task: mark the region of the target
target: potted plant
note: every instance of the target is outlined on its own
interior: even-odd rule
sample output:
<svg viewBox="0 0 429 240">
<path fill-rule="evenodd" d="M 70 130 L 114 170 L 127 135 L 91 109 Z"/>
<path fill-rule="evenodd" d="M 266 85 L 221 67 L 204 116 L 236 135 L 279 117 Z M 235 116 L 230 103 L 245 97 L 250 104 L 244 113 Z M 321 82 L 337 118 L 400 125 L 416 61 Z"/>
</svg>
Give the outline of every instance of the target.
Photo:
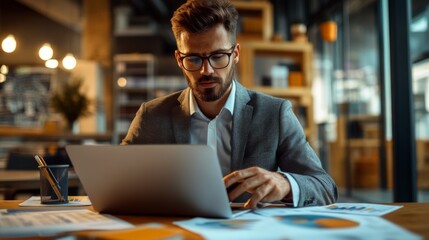
<svg viewBox="0 0 429 240">
<path fill-rule="evenodd" d="M 71 131 L 76 120 L 83 116 L 87 116 L 91 114 L 90 109 L 91 101 L 84 93 L 81 89 L 83 84 L 83 79 L 79 78 L 71 78 L 70 80 L 60 86 L 53 94 L 50 102 L 52 107 L 56 112 L 61 113 L 67 122 L 67 127 L 69 131 Z"/>
</svg>

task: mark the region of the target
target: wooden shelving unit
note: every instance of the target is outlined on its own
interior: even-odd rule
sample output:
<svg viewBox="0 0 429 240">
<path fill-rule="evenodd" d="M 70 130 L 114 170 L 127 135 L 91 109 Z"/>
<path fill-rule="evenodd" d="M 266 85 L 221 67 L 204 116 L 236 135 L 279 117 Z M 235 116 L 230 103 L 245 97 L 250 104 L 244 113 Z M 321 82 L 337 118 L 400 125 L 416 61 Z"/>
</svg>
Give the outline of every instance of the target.
<svg viewBox="0 0 429 240">
<path fill-rule="evenodd" d="M 316 129 L 313 116 L 313 101 L 311 89 L 312 83 L 312 60 L 313 50 L 312 45 L 307 43 L 256 41 L 244 41 L 240 42 L 241 48 L 239 67 L 239 79 L 242 84 L 248 88 L 274 96 L 292 100 L 295 112 L 302 124 L 307 137 L 310 143 L 316 138 Z M 271 69 L 275 62 L 292 65 L 300 70 L 294 70 L 290 69 L 285 79 L 284 86 L 280 87 L 266 84 L 260 79 L 262 75 L 270 76 Z M 266 64 L 265 69 L 261 68 L 257 62 L 258 58 L 269 59 L 273 59 L 273 65 Z M 295 74 L 295 76 L 299 76 L 301 80 L 299 85 L 292 85 L 290 80 L 291 74 Z"/>
<path fill-rule="evenodd" d="M 240 26 L 238 39 L 239 41 L 248 40 L 263 40 L 267 41 L 271 40 L 273 33 L 273 12 L 271 3 L 268 1 L 252 1 L 234 0 L 232 2 L 238 11 L 240 16 L 239 23 Z"/>
<path fill-rule="evenodd" d="M 115 98 L 114 113 L 114 129 L 113 142 L 118 143 L 123 139 L 131 123 L 131 122 L 141 103 L 148 99 L 152 99 L 155 85 L 154 82 L 154 73 L 155 57 L 151 54 L 117 54 L 114 58 L 114 64 L 115 68 L 114 77 L 114 94 Z"/>
<path fill-rule="evenodd" d="M 115 69 L 114 76 L 114 87 L 113 85 L 115 99 L 114 104 L 114 126 L 113 143 L 118 143 L 124 138 L 135 115 L 142 103 L 178 90 L 186 88 L 187 84 L 182 77 L 178 77 L 174 75 L 155 75 L 155 68 L 158 62 L 156 56 L 152 54 L 117 54 L 114 58 Z"/>
<path fill-rule="evenodd" d="M 248 1 L 250 0 L 233 0 L 232 2 L 239 13 L 239 28 L 237 36 L 237 41 L 240 45 L 240 59 L 238 69 L 238 80 L 247 88 L 274 96 L 291 100 L 293 103 L 295 113 L 303 126 L 307 138 L 310 143 L 316 139 L 316 129 L 313 116 L 313 100 L 311 91 L 312 83 L 312 64 L 313 50 L 312 45 L 306 42 L 298 42 L 272 41 L 273 37 L 273 8 L 270 1 L 258 0 Z M 270 72 L 277 63 L 282 63 L 282 71 L 287 75 L 281 85 L 273 84 L 274 82 Z M 267 84 L 266 81 L 268 78 L 271 82 Z"/>
</svg>

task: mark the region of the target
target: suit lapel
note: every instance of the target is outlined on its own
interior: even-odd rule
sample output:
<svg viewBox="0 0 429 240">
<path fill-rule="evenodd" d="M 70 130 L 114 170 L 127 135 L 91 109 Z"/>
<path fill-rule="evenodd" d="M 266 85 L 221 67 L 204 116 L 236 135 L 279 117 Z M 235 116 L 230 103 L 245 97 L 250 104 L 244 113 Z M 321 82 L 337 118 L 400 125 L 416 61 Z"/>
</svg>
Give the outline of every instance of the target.
<svg viewBox="0 0 429 240">
<path fill-rule="evenodd" d="M 189 130 L 190 126 L 189 94 L 190 89 L 188 87 L 180 94 L 177 100 L 181 103 L 172 109 L 172 114 L 173 128 L 175 139 L 177 144 L 190 144 L 190 139 Z"/>
<path fill-rule="evenodd" d="M 234 171 L 241 168 L 248 135 L 250 130 L 250 125 L 253 113 L 253 107 L 247 104 L 250 100 L 250 97 L 246 89 L 242 86 L 236 81 L 236 96 L 234 109 L 232 131 L 232 146 L 231 167 L 232 171 Z"/>
</svg>

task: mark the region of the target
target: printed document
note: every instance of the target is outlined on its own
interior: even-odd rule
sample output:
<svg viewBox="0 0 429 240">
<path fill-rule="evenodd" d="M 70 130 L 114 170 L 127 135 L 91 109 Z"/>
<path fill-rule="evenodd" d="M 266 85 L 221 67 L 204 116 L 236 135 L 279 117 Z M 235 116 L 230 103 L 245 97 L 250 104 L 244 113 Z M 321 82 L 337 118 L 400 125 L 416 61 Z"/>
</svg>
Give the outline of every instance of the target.
<svg viewBox="0 0 429 240">
<path fill-rule="evenodd" d="M 286 239 L 290 240 L 311 239 L 325 240 L 340 239 L 357 239 L 406 240 L 422 239 L 421 237 L 402 228 L 378 216 L 368 216 L 349 214 L 329 213 L 312 211 L 305 208 L 263 208 L 256 211 L 249 212 L 233 219 L 220 219 L 194 218 L 190 220 L 178 221 L 173 223 L 181 227 L 197 233 L 205 237 L 205 239 L 247 239 L 282 240 Z"/>
<path fill-rule="evenodd" d="M 90 206 L 91 204 L 90 200 L 89 200 L 88 196 L 68 196 L 68 203 L 52 204 L 42 204 L 41 201 L 41 197 L 39 196 L 33 196 L 18 205 L 20 206 L 27 207 L 29 206 L 34 207 L 44 206 L 42 207 L 54 207 L 75 206 Z"/>
<path fill-rule="evenodd" d="M 373 216 L 381 216 L 386 214 L 397 210 L 403 206 L 384 205 L 380 204 L 358 203 L 337 203 L 326 206 L 312 207 L 312 211 L 331 213 L 340 213 L 360 215 Z"/>
<path fill-rule="evenodd" d="M 0 237 L 13 237 L 36 236 L 43 236 L 52 235 L 67 231 L 90 230 L 102 230 L 125 229 L 134 227 L 133 225 L 107 214 L 100 214 L 86 209 L 64 210 L 49 210 L 45 211 L 41 210 L 28 211 L 24 210 L 12 210 L 0 209 Z"/>
</svg>

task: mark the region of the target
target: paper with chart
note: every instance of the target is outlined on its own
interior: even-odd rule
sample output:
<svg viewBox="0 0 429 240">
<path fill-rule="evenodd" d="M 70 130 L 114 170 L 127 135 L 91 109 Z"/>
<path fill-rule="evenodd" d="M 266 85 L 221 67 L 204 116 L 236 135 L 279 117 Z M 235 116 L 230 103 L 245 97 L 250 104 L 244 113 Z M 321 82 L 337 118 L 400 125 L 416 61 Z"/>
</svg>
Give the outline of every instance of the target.
<svg viewBox="0 0 429 240">
<path fill-rule="evenodd" d="M 403 206 L 385 205 L 380 204 L 358 203 L 337 203 L 326 206 L 316 207 L 312 207 L 312 211 L 332 213 L 337 213 L 354 214 L 358 215 L 377 216 L 381 216 L 386 214 L 397 210 Z"/>
<path fill-rule="evenodd" d="M 42 236 L 51 235 L 67 231 L 90 230 L 105 230 L 124 229 L 133 227 L 133 225 L 109 215 L 96 213 L 87 209 L 63 210 L 48 210 L 44 211 L 38 210 L 34 211 L 16 210 L 12 211 L 4 209 L 0 209 L 0 237 L 12 237 L 35 236 Z"/>
<path fill-rule="evenodd" d="M 267 210 L 271 213 L 265 216 L 254 212 L 248 213 L 234 219 L 218 219 L 196 218 L 185 221 L 177 221 L 175 224 L 204 236 L 207 239 L 280 239 L 296 240 L 303 239 L 327 239 L 331 240 L 340 239 L 354 239 L 358 240 L 373 239 L 389 240 L 418 239 L 422 238 L 380 217 L 374 216 L 353 215 L 349 214 L 326 213 L 284 208 L 268 208 L 259 210 L 262 212 Z M 277 210 L 277 214 L 272 214 Z"/>
<path fill-rule="evenodd" d="M 252 212 L 266 216 L 277 215 L 283 213 L 288 213 L 292 211 L 296 211 L 315 212 L 336 213 L 343 214 L 362 215 L 369 216 L 381 216 L 386 214 L 398 210 L 404 206 L 394 205 L 371 204 L 367 203 L 336 203 L 331 205 L 323 206 L 308 207 L 298 208 L 267 208 L 257 209 Z"/>
</svg>

